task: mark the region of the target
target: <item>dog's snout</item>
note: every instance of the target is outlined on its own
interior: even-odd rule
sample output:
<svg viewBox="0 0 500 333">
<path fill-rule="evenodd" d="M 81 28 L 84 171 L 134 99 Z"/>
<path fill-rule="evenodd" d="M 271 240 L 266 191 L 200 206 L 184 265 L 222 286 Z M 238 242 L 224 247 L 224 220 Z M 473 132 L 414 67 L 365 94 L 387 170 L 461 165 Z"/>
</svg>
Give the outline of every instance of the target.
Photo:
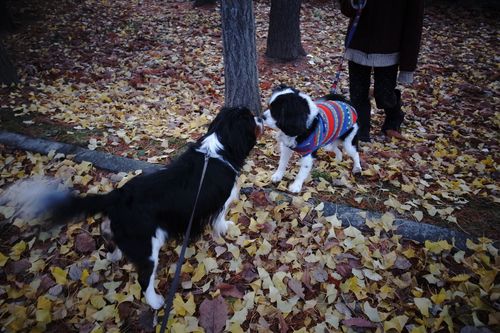
<svg viewBox="0 0 500 333">
<path fill-rule="evenodd" d="M 264 115 L 263 113 L 261 117 L 264 122 L 266 119 L 265 113 Z"/>
</svg>

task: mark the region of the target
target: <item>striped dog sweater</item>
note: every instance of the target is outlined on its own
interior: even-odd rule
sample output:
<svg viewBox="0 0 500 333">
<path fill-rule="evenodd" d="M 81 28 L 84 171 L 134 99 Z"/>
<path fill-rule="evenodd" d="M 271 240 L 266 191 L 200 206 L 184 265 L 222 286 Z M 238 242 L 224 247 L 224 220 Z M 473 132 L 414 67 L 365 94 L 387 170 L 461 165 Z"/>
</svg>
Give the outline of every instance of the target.
<svg viewBox="0 0 500 333">
<path fill-rule="evenodd" d="M 317 115 L 318 123 L 316 130 L 304 141 L 299 145 L 291 149 L 304 156 L 307 156 L 318 149 L 330 143 L 348 131 L 353 126 L 357 119 L 357 114 L 354 108 L 346 103 L 338 101 L 326 101 L 316 104 L 319 110 L 318 117 Z"/>
</svg>

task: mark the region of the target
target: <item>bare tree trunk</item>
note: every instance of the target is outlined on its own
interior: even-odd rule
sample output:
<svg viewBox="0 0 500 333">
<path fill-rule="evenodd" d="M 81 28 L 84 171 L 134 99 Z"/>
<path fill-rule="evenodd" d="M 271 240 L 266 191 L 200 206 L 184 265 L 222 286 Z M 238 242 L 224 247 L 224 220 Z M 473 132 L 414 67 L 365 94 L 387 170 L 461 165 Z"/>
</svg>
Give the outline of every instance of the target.
<svg viewBox="0 0 500 333">
<path fill-rule="evenodd" d="M 13 21 L 7 6 L 5 0 L 0 0 L 0 31 L 7 31 L 15 29 L 15 25 Z"/>
<path fill-rule="evenodd" d="M 261 113 L 262 109 L 259 89 L 257 60 L 255 26 L 253 3 L 251 0 L 222 0 L 221 5 L 221 16 L 224 52 L 225 98 L 225 106 L 243 106 L 248 108 L 257 114 Z"/>
<path fill-rule="evenodd" d="M 7 53 L 2 41 L 0 39 L 0 83 L 7 85 L 16 84 L 20 82 L 15 68 Z"/>
<path fill-rule="evenodd" d="M 218 2 L 215 0 L 195 0 L 193 4 L 193 8 L 200 7 L 206 5 L 214 5 Z"/>
<path fill-rule="evenodd" d="M 268 34 L 266 56 L 286 61 L 290 61 L 302 56 L 306 55 L 301 43 L 300 24 L 300 16 L 301 0 L 271 0 L 270 20 Z"/>
</svg>

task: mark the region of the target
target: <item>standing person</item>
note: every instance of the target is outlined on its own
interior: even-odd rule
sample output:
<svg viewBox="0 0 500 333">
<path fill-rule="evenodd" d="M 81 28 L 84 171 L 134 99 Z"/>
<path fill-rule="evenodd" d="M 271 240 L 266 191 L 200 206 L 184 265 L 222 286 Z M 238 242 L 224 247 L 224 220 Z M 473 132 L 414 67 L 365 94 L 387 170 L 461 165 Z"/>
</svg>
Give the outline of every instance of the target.
<svg viewBox="0 0 500 333">
<path fill-rule="evenodd" d="M 404 119 L 404 113 L 401 108 L 401 93 L 396 87 L 397 81 L 404 83 L 412 83 L 420 47 L 422 31 L 424 0 L 339 0 L 342 13 L 351 18 L 347 35 L 349 35 L 359 3 L 363 6 L 359 21 L 345 55 L 348 61 L 349 75 L 350 99 L 358 114 L 358 123 L 360 127 L 358 134 L 358 140 L 365 142 L 370 142 L 371 105 L 369 95 L 372 67 L 374 74 L 374 95 L 377 107 L 385 110 L 385 119 L 381 129 L 386 135 L 389 130 L 399 131 Z"/>
</svg>

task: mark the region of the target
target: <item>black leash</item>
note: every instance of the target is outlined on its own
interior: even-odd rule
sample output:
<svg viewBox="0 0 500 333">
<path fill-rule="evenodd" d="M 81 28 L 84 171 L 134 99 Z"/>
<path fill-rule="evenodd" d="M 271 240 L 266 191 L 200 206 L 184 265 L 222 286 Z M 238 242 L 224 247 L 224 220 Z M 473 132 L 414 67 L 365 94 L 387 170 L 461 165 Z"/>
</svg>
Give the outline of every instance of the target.
<svg viewBox="0 0 500 333">
<path fill-rule="evenodd" d="M 341 61 L 338 67 L 337 73 L 333 84 L 330 93 L 335 93 L 339 79 L 342 67 L 346 52 L 353 36 L 355 30 L 358 24 L 361 14 L 363 7 L 361 3 L 362 0 L 357 1 L 358 5 L 358 9 L 356 13 L 356 15 L 353 22 L 353 25 L 350 31 L 346 44 L 344 53 Z"/>
<path fill-rule="evenodd" d="M 203 182 L 209 160 L 209 156 L 205 154 L 205 161 L 201 177 L 199 188 L 196 197 L 191 217 L 188 226 L 183 244 L 179 258 L 174 276 L 174 279 L 172 283 L 167 302 L 165 306 L 165 313 L 163 317 L 162 327 L 161 325 L 160 333 L 165 333 L 166 327 L 172 307 L 174 295 L 175 295 L 180 273 L 184 258 L 186 249 L 189 242 L 189 238 L 193 220 L 199 196 Z"/>
</svg>

